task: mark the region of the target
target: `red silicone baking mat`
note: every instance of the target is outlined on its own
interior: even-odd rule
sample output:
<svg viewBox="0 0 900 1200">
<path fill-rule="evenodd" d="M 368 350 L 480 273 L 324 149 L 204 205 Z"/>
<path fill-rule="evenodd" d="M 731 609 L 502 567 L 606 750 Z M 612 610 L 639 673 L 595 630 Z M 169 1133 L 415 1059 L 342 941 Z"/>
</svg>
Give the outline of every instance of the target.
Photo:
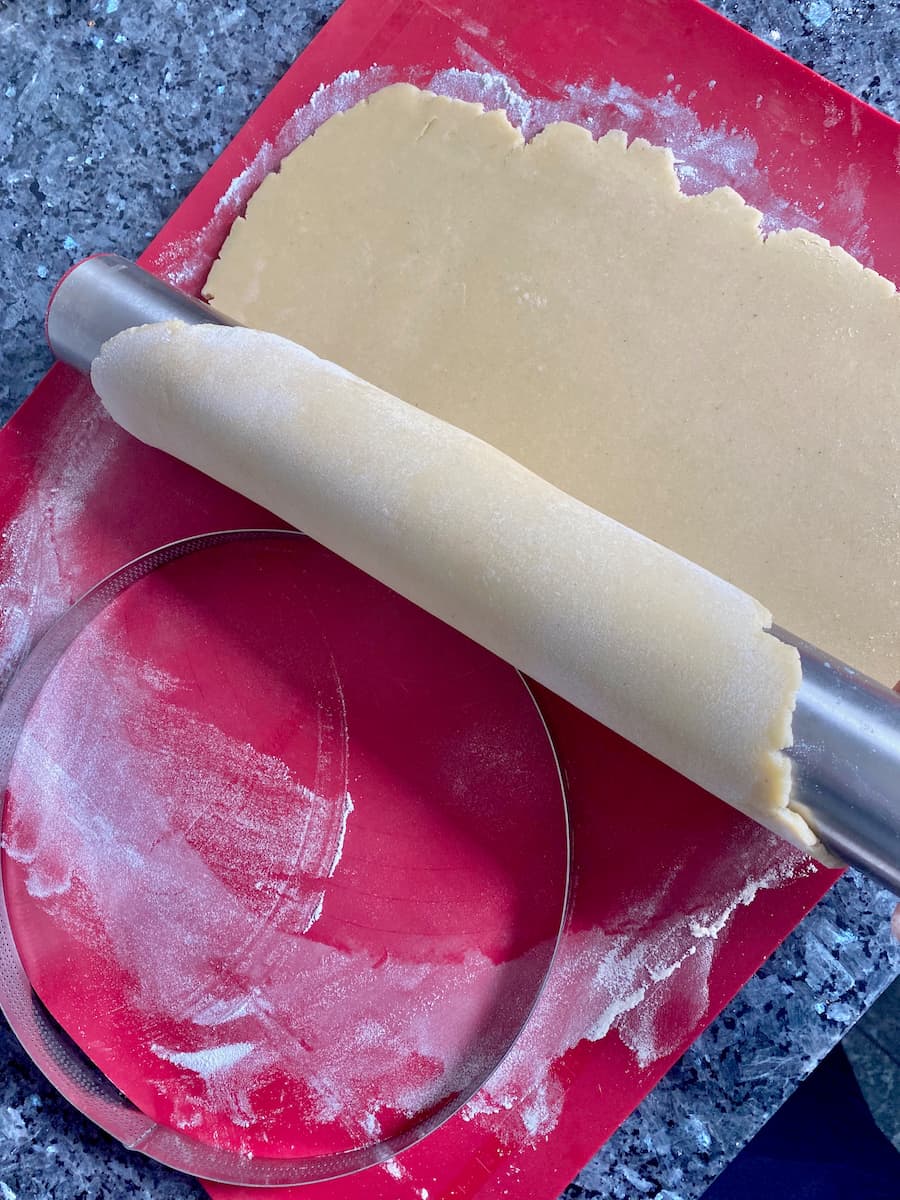
<svg viewBox="0 0 900 1200">
<path fill-rule="evenodd" d="M 839 243 L 890 278 L 900 278 L 900 243 L 895 214 L 900 132 L 897 125 L 690 0 L 468 2 L 456 5 L 407 0 L 346 0 L 149 247 L 142 263 L 190 289 L 198 288 L 230 224 L 264 173 L 326 117 L 392 80 L 404 79 L 506 110 L 528 133 L 559 117 L 581 122 L 597 133 L 615 127 L 672 147 L 686 191 L 731 183 L 762 210 L 767 226 L 802 224 Z M 511 1058 L 456 1118 L 398 1159 L 356 1178 L 311 1187 L 324 1200 L 372 1198 L 554 1197 L 825 890 L 834 877 L 544 691 L 538 695 L 567 779 L 574 843 L 574 890 L 571 914 L 549 987 Z M 0 437 L 4 654 L 10 657 L 56 612 L 109 570 L 154 545 L 206 530 L 271 521 L 252 505 L 120 433 L 101 413 L 87 386 L 66 369 L 54 368 Z M 259 1193 L 210 1185 L 214 1197 Z"/>
</svg>

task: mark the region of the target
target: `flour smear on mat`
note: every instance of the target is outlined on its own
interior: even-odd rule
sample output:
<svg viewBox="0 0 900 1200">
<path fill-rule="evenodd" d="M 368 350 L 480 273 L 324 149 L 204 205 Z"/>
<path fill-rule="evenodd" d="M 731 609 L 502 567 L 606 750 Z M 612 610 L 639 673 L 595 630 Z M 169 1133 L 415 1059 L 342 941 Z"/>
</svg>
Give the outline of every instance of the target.
<svg viewBox="0 0 900 1200">
<path fill-rule="evenodd" d="M 77 678 L 77 654 L 53 686 L 72 688 L 79 697 L 79 731 L 35 717 L 16 766 L 23 784 L 16 825 L 5 830 L 5 848 L 25 869 L 33 898 L 74 918 L 76 907 L 63 903 L 76 880 L 88 893 L 122 967 L 133 975 L 131 1001 L 140 1012 L 181 1021 L 181 1041 L 152 1041 L 147 1049 L 162 1065 L 181 1068 L 187 1081 L 179 1123 L 190 1130 L 210 1111 L 225 1113 L 239 1129 L 265 1118 L 254 1110 L 254 1090 L 273 1065 L 288 1071 L 293 1057 L 314 1097 L 316 1119 L 354 1124 L 369 1139 L 378 1137 L 380 1109 L 416 1113 L 450 1088 L 461 1065 L 453 1061 L 441 1016 L 451 996 L 491 994 L 497 967 L 479 952 L 440 966 L 389 959 L 377 966 L 313 940 L 323 889 L 291 890 L 275 898 L 312 937 L 273 934 L 265 971 L 252 954 L 229 980 L 211 975 L 204 948 L 226 928 L 237 943 L 253 944 L 267 892 L 254 903 L 226 888 L 177 827 L 178 794 L 146 772 L 146 760 L 105 709 L 105 729 L 92 722 L 92 686 Z M 556 1071 L 562 1057 L 584 1039 L 619 1038 L 641 1068 L 677 1050 L 662 1014 L 674 997 L 681 1006 L 680 1032 L 695 1028 L 706 1016 L 717 940 L 739 908 L 809 869 L 805 859 L 790 852 L 749 880 L 725 856 L 701 889 L 705 899 L 689 914 L 670 916 L 665 891 L 643 896 L 615 927 L 566 934 L 547 988 L 515 1050 L 464 1110 L 466 1118 L 493 1126 L 503 1137 L 541 1139 L 553 1130 L 563 1107 L 564 1085 Z M 535 98 L 460 42 L 462 68 L 414 74 L 412 81 L 446 95 L 504 109 L 527 138 L 552 121 L 573 120 L 598 136 L 613 128 L 671 147 L 683 189 L 698 192 L 729 183 L 764 213 L 764 229 L 801 224 L 815 230 L 818 221 L 773 192 L 757 164 L 758 146 L 746 130 L 702 127 L 674 78 L 666 93 L 649 98 L 618 82 L 559 86 L 556 99 Z M 58 413 L 29 493 L 3 536 L 0 593 L 0 653 L 7 670 L 48 620 L 73 599 L 78 584 L 62 570 L 55 545 L 69 546 L 120 434 L 98 410 L 75 401 Z M 197 290 L 208 272 L 208 234 L 221 238 L 261 181 L 295 145 L 331 116 L 408 74 L 377 65 L 322 85 L 235 176 L 202 234 L 162 249 L 157 263 L 173 282 Z M 178 755 L 228 767 L 238 756 L 260 789 L 293 788 L 298 813 L 309 815 L 308 845 L 277 846 L 260 831 L 246 842 L 261 880 L 280 853 L 313 854 L 312 878 L 337 870 L 352 803 L 348 791 L 336 806 L 287 776 L 285 766 L 205 725 L 186 723 Z M 100 650 L 87 636 L 77 653 L 94 654 L 112 685 L 153 705 L 176 684 L 110 644 Z M 846 248 L 862 254 L 864 179 L 847 180 Z M 91 771 L 120 780 L 114 823 L 92 804 Z M 60 772 L 69 739 L 81 735 L 88 755 L 78 787 Z M 294 982 L 302 972 L 321 980 L 308 1011 L 296 1012 Z M 743 848 L 743 862 L 765 862 L 769 834 L 753 828 Z M 144 872 L 143 908 L 136 922 L 123 889 L 133 872 Z M 360 1095 L 375 1072 L 384 1084 L 375 1104 Z M 204 783 L 212 807 L 225 781 L 213 772 Z M 396 1014 L 390 1037 L 375 1014 L 386 1005 Z M 140 772 L 141 804 L 129 803 L 128 780 Z M 182 910 L 168 898 L 187 889 L 192 902 Z M 371 990 L 363 995 L 356 982 L 367 971 Z"/>
<path fill-rule="evenodd" d="M 88 384 L 76 387 L 46 427 L 40 455 L 34 459 L 29 488 L 23 501 L 0 535 L 0 688 L 5 687 L 15 666 L 36 636 L 95 580 L 82 581 L 64 566 L 57 547 L 75 539 L 89 503 L 124 434 L 93 399 Z"/>
<path fill-rule="evenodd" d="M 26 869 L 26 886 L 78 946 L 95 944 L 98 924 L 130 989 L 123 999 L 147 1024 L 177 1030 L 177 1038 L 149 1038 L 149 1049 L 158 1060 L 182 1068 L 177 1121 L 187 1131 L 215 1112 L 239 1129 L 265 1130 L 268 1113 L 254 1106 L 254 1094 L 274 1070 L 303 1084 L 313 1096 L 313 1120 L 356 1128 L 366 1139 L 379 1136 L 381 1109 L 416 1115 L 471 1078 L 472 1062 L 459 1058 L 460 1041 L 446 1014 L 460 1020 L 460 997 L 470 1000 L 473 1026 L 499 986 L 499 967 L 479 951 L 446 963 L 372 959 L 303 937 L 320 913 L 323 892 L 316 882 L 335 875 L 346 835 L 352 837 L 351 802 L 343 779 L 334 779 L 329 794 L 318 794 L 291 776 L 284 764 L 196 719 L 182 717 L 159 746 L 158 711 L 177 699 L 178 681 L 129 655 L 114 627 L 100 619 L 78 639 L 48 683 L 23 737 L 12 780 L 16 802 L 4 849 Z M 738 908 L 806 868 L 802 855 L 791 855 L 754 880 L 740 880 L 739 863 L 758 860 L 753 841 L 771 841 L 766 831 L 749 826 L 740 857 L 725 855 L 704 883 L 704 894 L 718 898 L 682 915 L 673 915 L 665 894 L 678 877 L 634 905 L 612 929 L 571 932 L 563 940 L 546 992 L 515 1049 L 463 1112 L 466 1119 L 495 1123 L 504 1135 L 540 1138 L 555 1128 L 565 1096 L 554 1066 L 583 1039 L 620 1038 L 641 1068 L 678 1048 L 659 1015 L 674 996 L 683 1012 L 676 1037 L 704 1020 L 717 937 Z M 272 828 L 242 804 L 233 780 L 239 775 L 255 798 L 289 793 L 296 822 Z M 221 869 L 236 845 L 235 813 L 240 826 L 241 870 L 261 885 L 249 892 L 230 886 Z M 227 972 L 213 969 L 214 952 L 225 944 L 229 953 Z M 209 847 L 218 828 L 222 845 Z M 73 888 L 90 901 L 73 900 Z"/>
</svg>

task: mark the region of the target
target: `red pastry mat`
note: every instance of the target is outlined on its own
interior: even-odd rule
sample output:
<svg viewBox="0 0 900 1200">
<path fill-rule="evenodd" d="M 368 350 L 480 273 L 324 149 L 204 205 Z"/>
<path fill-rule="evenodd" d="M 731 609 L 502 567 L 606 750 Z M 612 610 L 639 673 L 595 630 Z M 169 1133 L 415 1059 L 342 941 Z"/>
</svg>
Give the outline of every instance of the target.
<svg viewBox="0 0 900 1200">
<path fill-rule="evenodd" d="M 326 117 L 392 80 L 404 79 L 507 109 L 527 132 L 556 117 L 581 121 L 597 133 L 616 127 L 672 146 L 687 191 L 730 182 L 763 211 L 768 225 L 802 224 L 845 246 L 889 278 L 900 278 L 900 242 L 895 213 L 900 127 L 691 0 L 624 0 L 601 6 L 590 0 L 523 0 L 438 4 L 412 0 L 346 0 L 149 247 L 142 263 L 191 289 L 199 286 L 232 220 L 265 172 Z M 350 1179 L 311 1186 L 321 1200 L 371 1198 L 554 1197 L 827 888 L 835 878 L 552 696 L 539 697 L 567 777 L 575 848 L 574 904 L 550 985 L 512 1057 L 463 1112 L 395 1162 Z M 4 652 L 23 647 L 47 619 L 105 573 L 154 545 L 207 530 L 272 521 L 247 502 L 120 433 L 100 412 L 89 388 L 66 369 L 54 368 L 0 437 Z M 213 1197 L 260 1193 L 210 1185 Z"/>
</svg>

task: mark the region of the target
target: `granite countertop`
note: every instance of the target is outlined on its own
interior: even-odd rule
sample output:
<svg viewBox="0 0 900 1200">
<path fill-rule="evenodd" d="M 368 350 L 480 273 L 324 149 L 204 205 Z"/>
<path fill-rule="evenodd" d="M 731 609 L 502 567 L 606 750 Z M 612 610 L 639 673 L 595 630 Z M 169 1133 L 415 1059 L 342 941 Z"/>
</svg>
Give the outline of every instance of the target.
<svg viewBox="0 0 900 1200">
<path fill-rule="evenodd" d="M 2 372 L 0 376 L 0 418 L 8 418 L 50 363 L 39 331 L 52 282 L 88 251 L 115 250 L 135 258 L 302 48 L 337 7 L 336 0 L 254 0 L 209 4 L 196 0 L 46 0 L 41 6 L 10 0 L 0 13 L 0 44 L 4 49 L 0 102 L 0 189 Z M 891 940 L 888 926 L 893 900 L 888 893 L 850 871 L 802 923 L 628 1120 L 566 1193 L 568 1197 L 686 1200 L 698 1195 L 900 971 L 900 949 Z M 129 1196 L 177 1200 L 204 1195 L 195 1183 L 127 1151 L 85 1122 L 39 1075 L 4 1025 L 0 1030 L 0 1200 L 69 1200 Z M 900 0 L 711 0 L 712 6 L 892 115 L 900 117 Z"/>
</svg>

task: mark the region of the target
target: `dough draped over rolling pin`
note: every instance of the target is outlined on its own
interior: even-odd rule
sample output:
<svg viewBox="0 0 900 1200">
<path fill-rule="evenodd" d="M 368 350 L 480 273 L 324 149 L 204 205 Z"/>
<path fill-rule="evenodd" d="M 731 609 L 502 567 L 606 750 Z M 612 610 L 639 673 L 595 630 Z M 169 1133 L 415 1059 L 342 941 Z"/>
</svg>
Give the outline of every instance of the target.
<svg viewBox="0 0 900 1200">
<path fill-rule="evenodd" d="M 625 113 L 582 112 L 592 130 L 564 122 L 550 124 L 527 142 L 504 113 L 397 84 L 332 117 L 298 145 L 258 187 L 233 225 L 203 289 L 214 306 L 243 325 L 280 334 L 499 448 L 566 492 L 765 600 L 783 627 L 891 687 L 900 675 L 900 298 L 891 283 L 806 229 L 762 233 L 761 215 L 727 186 L 703 195 L 683 195 L 671 151 L 613 129 L 595 141 L 593 134 Z M 778 226 L 791 212 L 776 204 L 768 215 Z"/>
<path fill-rule="evenodd" d="M 93 384 L 113 419 L 138 438 L 172 454 L 276 513 L 376 578 L 474 639 L 667 764 L 810 853 L 822 851 L 804 819 L 789 808 L 791 714 L 801 675 L 797 652 L 767 632 L 772 616 L 750 595 L 558 489 L 486 442 L 357 378 L 289 340 L 248 329 L 163 323 L 126 331 L 106 343 L 92 370 Z"/>
</svg>

